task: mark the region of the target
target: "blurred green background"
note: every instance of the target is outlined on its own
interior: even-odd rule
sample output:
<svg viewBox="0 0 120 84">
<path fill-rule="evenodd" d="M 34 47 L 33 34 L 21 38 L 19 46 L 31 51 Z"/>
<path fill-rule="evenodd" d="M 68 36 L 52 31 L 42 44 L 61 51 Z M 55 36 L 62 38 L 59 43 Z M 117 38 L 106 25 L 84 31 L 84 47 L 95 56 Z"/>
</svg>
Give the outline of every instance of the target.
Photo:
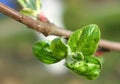
<svg viewBox="0 0 120 84">
<path fill-rule="evenodd" d="M 112 52 L 106 53 L 103 55 L 104 59 L 104 63 L 103 66 L 102 71 L 99 78 L 97 80 L 91 81 L 86 79 L 82 77 L 80 77 L 70 72 L 67 73 L 63 75 L 54 75 L 48 72 L 44 66 L 34 57 L 32 51 L 32 47 L 33 43 L 37 40 L 37 36 L 33 30 L 28 29 L 23 25 L 5 16 L 1 16 L 0 19 L 0 84 L 120 84 L 120 52 Z M 100 27 L 102 35 L 102 39 L 108 39 L 106 40 L 116 41 L 120 42 L 120 0 L 64 0 L 65 7 L 63 16 L 64 22 L 65 27 L 70 30 L 75 30 L 79 28 L 92 23 L 96 24 Z"/>
</svg>

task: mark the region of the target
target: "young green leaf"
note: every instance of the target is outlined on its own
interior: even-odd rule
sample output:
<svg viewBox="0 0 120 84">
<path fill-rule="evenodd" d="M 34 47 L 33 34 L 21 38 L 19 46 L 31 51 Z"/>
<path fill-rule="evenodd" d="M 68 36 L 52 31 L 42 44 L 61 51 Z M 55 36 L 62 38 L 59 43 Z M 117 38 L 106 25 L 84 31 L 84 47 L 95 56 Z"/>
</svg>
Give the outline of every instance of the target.
<svg viewBox="0 0 120 84">
<path fill-rule="evenodd" d="M 80 52 L 75 52 L 77 53 L 72 53 L 72 57 L 77 60 L 82 61 L 80 60 L 84 60 L 84 57 L 82 53 Z"/>
<path fill-rule="evenodd" d="M 36 57 L 38 59 L 44 63 L 48 64 L 52 64 L 57 62 L 60 61 L 56 58 L 55 57 L 52 53 L 50 49 L 50 44 L 47 42 L 41 41 L 36 42 L 33 46 L 33 53 Z"/>
<path fill-rule="evenodd" d="M 21 5 L 23 8 L 21 11 L 21 13 L 25 15 L 30 16 L 33 18 L 37 18 L 37 17 L 40 12 L 41 5 L 41 1 L 39 0 L 18 0 L 18 1 Z"/>
<path fill-rule="evenodd" d="M 36 5 L 36 9 L 38 13 L 40 12 L 41 4 L 41 0 L 36 0 L 36 4 L 34 5 Z"/>
<path fill-rule="evenodd" d="M 24 9 L 20 11 L 21 13 L 27 16 L 34 16 L 34 11 L 32 9 L 28 8 L 24 8 Z"/>
<path fill-rule="evenodd" d="M 84 56 L 89 55 L 95 54 L 94 53 L 98 45 L 98 43 L 100 39 L 100 31 L 97 25 L 93 24 L 91 24 L 89 25 L 84 27 L 74 32 L 73 33 L 70 37 L 68 41 L 68 45 L 69 45 L 73 53 L 74 52 L 79 52 L 79 51 L 83 53 L 83 55 L 86 55 Z"/>
<path fill-rule="evenodd" d="M 25 2 L 25 0 L 17 0 L 21 5 L 23 8 L 27 8 L 27 6 Z"/>
<path fill-rule="evenodd" d="M 97 64 L 101 67 L 99 68 L 102 68 L 102 63 L 98 57 L 92 56 L 85 56 L 85 61 L 88 63 L 92 63 Z"/>
<path fill-rule="evenodd" d="M 68 40 L 68 44 L 70 47 L 72 52 L 77 52 L 77 43 L 80 38 L 80 37 L 82 33 L 82 29 L 81 29 L 74 31 L 71 36 L 70 36 Z"/>
<path fill-rule="evenodd" d="M 65 43 L 63 38 L 54 38 L 56 39 L 52 40 L 50 47 L 50 48 L 52 52 L 55 57 L 56 58 L 60 60 L 66 57 L 67 55 L 67 48 L 68 48 L 66 44 Z"/>
<path fill-rule="evenodd" d="M 95 52 L 98 45 L 98 43 L 100 39 L 100 31 L 97 25 L 93 24 L 92 24 L 90 25 L 89 25 L 83 28 L 83 31 L 80 38 L 77 43 L 78 49 L 78 51 L 81 51 L 85 56 L 88 55 L 93 55 Z"/>
<path fill-rule="evenodd" d="M 68 56 L 66 59 L 65 66 L 67 67 L 72 71 L 77 74 L 85 77 L 91 80 L 92 80 L 96 79 L 99 75 L 101 70 L 101 64 L 100 66 L 99 60 L 98 60 L 91 56 L 87 56 L 90 58 L 86 58 L 83 60 L 78 60 L 73 58 L 75 57 L 72 56 Z"/>
</svg>

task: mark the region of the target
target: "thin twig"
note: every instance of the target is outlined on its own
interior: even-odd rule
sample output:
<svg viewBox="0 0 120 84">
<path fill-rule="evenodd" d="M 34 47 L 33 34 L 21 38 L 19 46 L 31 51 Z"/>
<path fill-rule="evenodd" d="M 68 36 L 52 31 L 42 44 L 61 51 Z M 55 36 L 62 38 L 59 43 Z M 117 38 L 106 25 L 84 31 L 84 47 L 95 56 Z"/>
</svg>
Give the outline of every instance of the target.
<svg viewBox="0 0 120 84">
<path fill-rule="evenodd" d="M 100 40 L 99 45 L 101 47 L 107 49 L 111 51 L 120 51 L 120 43 L 119 42 L 115 42 L 104 40 Z"/>
<path fill-rule="evenodd" d="M 47 36 L 48 35 L 52 35 L 63 36 L 67 38 L 69 38 L 69 36 L 70 36 L 72 32 L 68 30 L 66 30 L 62 28 L 57 27 L 55 24 L 49 22 L 45 22 L 37 21 L 27 16 L 25 16 L 21 14 L 15 10 L 1 3 L 0 4 L 0 12 L 6 15 L 7 16 L 8 16 L 15 20 L 24 24 L 30 28 L 34 30 L 38 30 L 37 31 L 42 33 Z M 106 40 L 100 40 L 99 46 L 106 49 L 116 51 L 120 51 L 120 43 L 108 41 Z"/>
</svg>

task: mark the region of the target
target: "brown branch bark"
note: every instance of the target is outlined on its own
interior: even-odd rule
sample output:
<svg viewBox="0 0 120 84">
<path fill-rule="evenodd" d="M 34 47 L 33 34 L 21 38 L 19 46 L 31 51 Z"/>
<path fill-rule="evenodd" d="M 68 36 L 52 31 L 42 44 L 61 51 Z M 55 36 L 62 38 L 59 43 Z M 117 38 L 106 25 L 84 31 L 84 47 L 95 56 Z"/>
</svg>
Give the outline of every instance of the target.
<svg viewBox="0 0 120 84">
<path fill-rule="evenodd" d="M 0 12 L 6 15 L 7 16 L 8 16 L 15 20 L 24 24 L 30 28 L 34 30 L 38 30 L 37 31 L 42 33 L 47 36 L 48 35 L 52 35 L 63 36 L 67 38 L 69 38 L 69 36 L 70 36 L 72 32 L 68 30 L 63 29 L 58 27 L 54 24 L 49 22 L 45 22 L 37 21 L 27 16 L 25 16 L 21 14 L 15 10 L 1 3 L 0 4 Z M 102 40 L 99 42 L 99 46 L 106 49 L 116 51 L 120 51 L 120 43 L 108 41 L 106 40 Z"/>
<path fill-rule="evenodd" d="M 69 36 L 72 32 L 58 27 L 54 24 L 49 22 L 45 22 L 37 21 L 27 16 L 25 16 L 13 9 L 1 3 L 0 4 L 0 12 L 6 15 L 7 16 L 8 16 L 19 22 L 20 22 L 26 25 L 27 26 L 29 26 L 27 27 L 38 31 L 39 32 L 43 33 L 45 35 L 53 35 L 62 36 L 69 37 Z"/>
<path fill-rule="evenodd" d="M 120 43 L 118 42 L 109 41 L 105 40 L 100 40 L 99 45 L 100 47 L 113 51 L 120 51 Z"/>
</svg>

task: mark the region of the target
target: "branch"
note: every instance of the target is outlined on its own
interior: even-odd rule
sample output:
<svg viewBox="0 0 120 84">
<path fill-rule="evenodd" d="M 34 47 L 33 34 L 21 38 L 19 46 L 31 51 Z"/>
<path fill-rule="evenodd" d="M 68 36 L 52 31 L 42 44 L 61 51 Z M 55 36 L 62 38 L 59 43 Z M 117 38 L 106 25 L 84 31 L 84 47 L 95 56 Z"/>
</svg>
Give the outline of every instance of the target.
<svg viewBox="0 0 120 84">
<path fill-rule="evenodd" d="M 39 32 L 40 32 L 47 36 L 47 35 L 51 35 L 64 36 L 67 38 L 69 37 L 72 32 L 58 27 L 52 23 L 48 22 L 45 22 L 37 21 L 27 16 L 23 15 L 15 10 L 1 3 L 0 4 L 0 12 L 6 15 L 7 16 L 8 16 L 19 22 L 20 22 L 28 26 L 28 28 L 30 28 L 38 31 Z"/>
<path fill-rule="evenodd" d="M 99 47 L 101 47 L 108 50 L 113 51 L 120 51 L 120 43 L 118 42 L 113 42 L 105 40 L 100 40 L 99 45 Z"/>
<path fill-rule="evenodd" d="M 70 36 L 72 32 L 68 30 L 66 30 L 62 28 L 57 27 L 55 24 L 49 22 L 45 22 L 37 21 L 27 16 L 25 16 L 13 9 L 1 3 L 0 4 L 0 12 L 6 15 L 7 16 L 8 16 L 19 22 L 20 22 L 26 25 L 27 26 L 29 26 L 27 27 L 34 30 L 38 30 L 36 31 L 43 33 L 45 36 L 50 35 L 62 36 L 66 38 L 70 38 L 68 37 Z M 120 51 L 120 43 L 114 42 L 103 40 L 102 39 L 99 43 L 99 46 L 105 49 L 110 50 L 116 51 Z"/>
</svg>

